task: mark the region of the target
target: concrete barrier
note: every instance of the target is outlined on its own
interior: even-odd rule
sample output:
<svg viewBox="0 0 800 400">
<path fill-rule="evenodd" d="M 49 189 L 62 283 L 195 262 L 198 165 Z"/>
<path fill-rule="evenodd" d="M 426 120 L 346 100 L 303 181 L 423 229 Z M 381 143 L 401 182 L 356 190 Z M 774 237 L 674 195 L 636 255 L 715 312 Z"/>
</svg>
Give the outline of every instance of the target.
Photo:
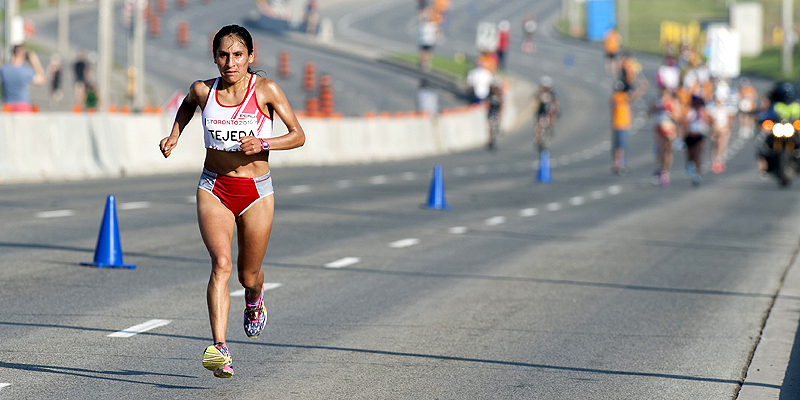
<svg viewBox="0 0 800 400">
<path fill-rule="evenodd" d="M 170 114 L 60 113 L 0 113 L 0 183 L 53 181 L 197 171 L 202 168 L 205 151 L 199 114 L 186 127 L 177 147 L 169 159 L 164 159 L 158 147 L 160 140 L 168 135 L 174 122 Z M 298 117 L 307 137 L 305 146 L 297 151 L 274 151 L 269 160 L 273 166 L 316 166 L 393 161 L 449 153 L 484 146 L 487 139 L 487 120 L 485 106 L 471 106 L 449 110 L 436 117 L 405 114 L 397 116 L 364 118 L 358 117 L 320 118 Z M 278 118 L 273 124 L 275 136 L 286 133 L 285 125 Z M 513 111 L 520 107 L 514 106 L 504 110 L 504 120 L 514 120 Z"/>
</svg>

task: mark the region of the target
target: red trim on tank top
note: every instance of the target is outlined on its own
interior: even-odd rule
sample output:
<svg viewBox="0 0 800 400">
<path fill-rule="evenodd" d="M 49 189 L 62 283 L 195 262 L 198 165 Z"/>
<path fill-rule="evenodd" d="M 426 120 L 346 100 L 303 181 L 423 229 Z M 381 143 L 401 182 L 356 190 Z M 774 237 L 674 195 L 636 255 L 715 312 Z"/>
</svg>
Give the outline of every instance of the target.
<svg viewBox="0 0 800 400">
<path fill-rule="evenodd" d="M 245 94 L 242 101 L 238 104 L 229 106 L 223 105 L 219 102 L 218 97 L 218 89 L 214 88 L 215 94 L 215 100 L 220 107 L 232 108 L 235 107 L 240 107 L 243 105 L 249 94 L 251 89 L 251 82 L 254 76 L 254 75 L 251 74 L 249 79 L 248 82 L 248 89 Z M 214 87 L 218 87 L 218 83 L 220 78 L 219 77 L 215 79 L 217 79 L 217 83 Z"/>
</svg>

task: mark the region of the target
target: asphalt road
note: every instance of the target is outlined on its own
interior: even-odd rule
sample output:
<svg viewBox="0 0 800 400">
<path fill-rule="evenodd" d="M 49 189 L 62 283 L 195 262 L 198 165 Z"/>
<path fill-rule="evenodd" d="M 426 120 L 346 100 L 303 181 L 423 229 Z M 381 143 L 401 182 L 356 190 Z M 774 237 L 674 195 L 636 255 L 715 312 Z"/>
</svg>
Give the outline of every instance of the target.
<svg viewBox="0 0 800 400">
<path fill-rule="evenodd" d="M 0 365 L 0 398 L 443 398 L 495 398 L 732 399 L 737 394 L 766 317 L 800 240 L 797 186 L 779 190 L 775 182 L 758 180 L 750 141 L 734 140 L 727 173 L 706 176 L 703 185 L 695 189 L 681 172 L 684 155 L 677 153 L 672 186 L 664 189 L 653 184 L 652 129 L 639 103 L 628 155 L 629 175 L 621 177 L 610 174 L 608 116 L 609 79 L 604 75 L 599 47 L 542 34 L 535 55 L 511 54 L 511 72 L 536 78 L 545 72 L 553 76 L 564 107 L 553 146 L 553 184 L 538 184 L 529 123 L 501 138 L 495 154 L 480 149 L 453 155 L 385 164 L 275 169 L 276 215 L 272 238 L 263 268 L 272 288 L 266 296 L 270 322 L 259 340 L 246 339 L 239 325 L 242 297 L 234 297 L 228 334 L 236 375 L 228 380 L 216 379 L 200 365 L 202 350 L 211 342 L 204 296 L 210 262 L 199 236 L 192 199 L 198 174 L 0 186 Z M 79 266 L 92 258 L 106 195 L 115 194 L 125 262 L 137 264 L 137 270 L 110 270 Z M 449 212 L 424 209 L 434 164 L 442 164 Z M 352 18 L 352 29 L 362 29 L 362 17 L 379 26 L 404 22 L 391 9 Z M 129 337 L 107 336 L 155 319 L 169 323 Z M 454 1 L 452 48 L 472 39 L 457 33 L 457 11 L 468 3 Z M 510 18 L 521 17 L 522 1 L 511 1 L 502 11 Z M 641 57 L 647 74 L 658 60 Z M 563 66 L 566 54 L 575 56 L 575 68 Z M 230 291 L 240 289 L 234 278 Z"/>
</svg>

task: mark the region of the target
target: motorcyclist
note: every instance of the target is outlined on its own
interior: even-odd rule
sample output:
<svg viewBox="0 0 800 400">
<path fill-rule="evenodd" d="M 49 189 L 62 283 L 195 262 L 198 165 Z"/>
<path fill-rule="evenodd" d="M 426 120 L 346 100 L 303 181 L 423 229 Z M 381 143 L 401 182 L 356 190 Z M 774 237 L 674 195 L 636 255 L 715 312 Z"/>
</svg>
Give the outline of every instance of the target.
<svg viewBox="0 0 800 400">
<path fill-rule="evenodd" d="M 758 121 L 763 123 L 766 119 L 776 123 L 785 122 L 793 123 L 796 120 L 800 119 L 800 104 L 796 100 L 796 90 L 794 86 L 791 82 L 777 82 L 770 92 L 768 98 L 770 105 L 767 111 L 761 112 L 758 116 Z M 758 167 L 763 178 L 769 170 L 769 164 L 768 160 L 770 156 L 774 156 L 772 150 L 775 137 L 768 131 L 762 130 L 758 150 Z"/>
</svg>

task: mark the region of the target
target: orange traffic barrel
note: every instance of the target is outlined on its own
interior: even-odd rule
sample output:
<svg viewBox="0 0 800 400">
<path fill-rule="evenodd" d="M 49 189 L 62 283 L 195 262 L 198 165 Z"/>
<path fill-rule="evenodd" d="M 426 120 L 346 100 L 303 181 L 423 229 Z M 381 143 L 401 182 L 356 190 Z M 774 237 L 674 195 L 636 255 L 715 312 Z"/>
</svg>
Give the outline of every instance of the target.
<svg viewBox="0 0 800 400">
<path fill-rule="evenodd" d="M 309 115 L 313 116 L 320 112 L 319 107 L 319 99 L 318 99 L 314 97 L 310 97 L 306 99 L 306 110 Z"/>
<path fill-rule="evenodd" d="M 290 53 L 286 50 L 282 50 L 279 54 L 279 69 L 278 73 L 281 78 L 288 78 L 290 75 Z"/>
<path fill-rule="evenodd" d="M 189 39 L 189 25 L 188 21 L 183 20 L 178 23 L 177 35 L 177 39 L 179 46 L 184 47 L 188 45 Z"/>
<path fill-rule="evenodd" d="M 332 76 L 325 74 L 320 77 L 320 109 L 323 114 L 333 114 L 335 107 L 333 85 Z"/>
<path fill-rule="evenodd" d="M 167 1 L 165 0 L 158 0 L 157 5 L 157 10 L 159 14 L 162 14 L 166 12 L 167 6 Z"/>
<path fill-rule="evenodd" d="M 152 13 L 149 22 L 149 31 L 151 36 L 154 37 L 159 37 L 161 32 L 160 16 L 153 14 Z"/>
<path fill-rule="evenodd" d="M 187 3 L 187 0 L 177 0 L 177 3 L 178 7 L 182 9 L 186 7 Z"/>
<path fill-rule="evenodd" d="M 77 113 L 81 113 L 83 110 L 82 106 L 79 104 L 74 104 L 72 108 L 72 112 Z"/>
<path fill-rule="evenodd" d="M 309 61 L 304 64 L 304 70 L 303 89 L 309 92 L 313 92 L 315 88 L 315 63 Z"/>
</svg>

